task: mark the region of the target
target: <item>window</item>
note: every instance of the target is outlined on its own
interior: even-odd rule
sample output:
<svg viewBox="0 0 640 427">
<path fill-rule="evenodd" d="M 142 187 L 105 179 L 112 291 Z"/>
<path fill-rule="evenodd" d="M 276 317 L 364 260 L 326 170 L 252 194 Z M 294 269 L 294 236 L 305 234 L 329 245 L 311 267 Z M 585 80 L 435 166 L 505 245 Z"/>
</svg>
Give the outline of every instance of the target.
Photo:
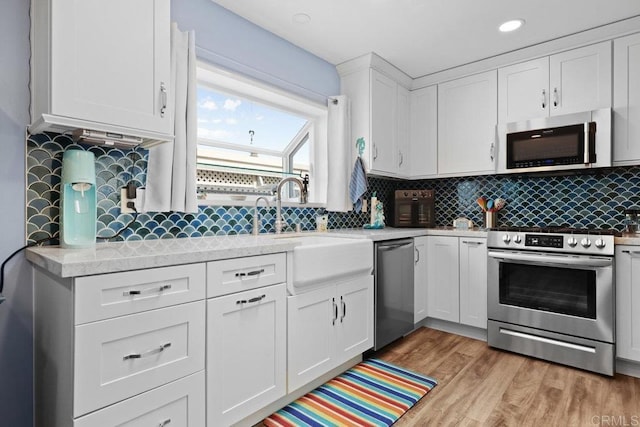
<svg viewBox="0 0 640 427">
<path fill-rule="evenodd" d="M 278 182 L 285 176 L 310 176 L 310 199 L 315 202 L 325 202 L 313 197 L 313 187 L 316 176 L 314 162 L 318 158 L 315 151 L 326 145 L 326 132 L 317 132 L 318 127 L 326 126 L 326 107 L 302 99 L 201 63 L 198 68 L 198 185 L 200 198 L 219 201 L 227 199 L 242 200 L 252 200 L 261 195 L 272 195 Z M 288 190 L 282 192 L 283 200 L 298 198 L 297 186 L 291 185 Z"/>
</svg>

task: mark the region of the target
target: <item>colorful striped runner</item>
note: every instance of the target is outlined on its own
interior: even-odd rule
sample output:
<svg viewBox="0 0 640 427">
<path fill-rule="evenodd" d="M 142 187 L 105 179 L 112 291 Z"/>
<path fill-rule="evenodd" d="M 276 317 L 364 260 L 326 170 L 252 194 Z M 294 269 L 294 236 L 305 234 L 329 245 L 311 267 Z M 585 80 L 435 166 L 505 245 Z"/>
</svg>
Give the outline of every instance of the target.
<svg viewBox="0 0 640 427">
<path fill-rule="evenodd" d="M 390 426 L 434 387 L 438 384 L 435 379 L 410 371 L 377 359 L 370 359 L 360 363 L 342 374 L 298 399 L 265 419 L 264 424 L 269 427 L 311 426 L 315 427 L 370 426 Z"/>
</svg>

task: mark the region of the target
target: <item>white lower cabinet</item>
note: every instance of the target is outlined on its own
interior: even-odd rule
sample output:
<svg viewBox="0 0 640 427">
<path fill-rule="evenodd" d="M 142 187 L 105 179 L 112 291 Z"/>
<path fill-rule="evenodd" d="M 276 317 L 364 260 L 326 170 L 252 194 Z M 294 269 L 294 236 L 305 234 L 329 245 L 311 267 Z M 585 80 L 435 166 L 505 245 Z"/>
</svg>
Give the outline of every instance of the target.
<svg viewBox="0 0 640 427">
<path fill-rule="evenodd" d="M 640 305 L 640 246 L 616 246 L 615 259 L 616 276 L 615 280 L 616 288 L 616 353 L 617 357 L 640 362 L 640 310 L 637 309 Z"/>
<path fill-rule="evenodd" d="M 284 283 L 209 299 L 207 305 L 207 425 L 213 427 L 230 425 L 266 406 L 286 394 L 286 286 Z"/>
<path fill-rule="evenodd" d="M 487 260 L 486 238 L 453 237 L 449 236 L 427 236 L 427 316 L 429 317 L 486 329 L 487 317 L 487 272 L 486 268 Z"/>
<path fill-rule="evenodd" d="M 427 286 L 427 251 L 428 237 L 414 237 L 414 320 L 414 324 L 419 322 L 427 317 L 427 295 L 428 291 Z"/>
<path fill-rule="evenodd" d="M 145 427 L 149 426 L 162 427 L 180 426 L 185 427 L 202 427 L 205 423 L 205 377 L 204 370 L 194 374 L 170 383 L 111 406 L 76 419 L 73 423 L 73 427 L 119 426 L 128 427 Z"/>
<path fill-rule="evenodd" d="M 288 297 L 287 307 L 288 313 L 288 392 L 293 391 L 348 360 L 362 353 L 373 346 L 373 275 L 363 277 L 324 287 L 301 294 Z"/>
</svg>

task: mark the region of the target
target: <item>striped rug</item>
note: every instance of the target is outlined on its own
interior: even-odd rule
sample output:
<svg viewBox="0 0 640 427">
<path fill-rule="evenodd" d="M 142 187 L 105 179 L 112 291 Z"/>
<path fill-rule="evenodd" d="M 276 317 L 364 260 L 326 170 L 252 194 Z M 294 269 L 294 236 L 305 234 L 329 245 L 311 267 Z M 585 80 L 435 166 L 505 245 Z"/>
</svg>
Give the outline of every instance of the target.
<svg viewBox="0 0 640 427">
<path fill-rule="evenodd" d="M 390 426 L 434 387 L 438 384 L 435 379 L 416 373 L 377 359 L 370 359 L 360 363 L 344 373 L 312 391 L 265 419 L 264 424 L 270 427 L 313 426 Z"/>
</svg>

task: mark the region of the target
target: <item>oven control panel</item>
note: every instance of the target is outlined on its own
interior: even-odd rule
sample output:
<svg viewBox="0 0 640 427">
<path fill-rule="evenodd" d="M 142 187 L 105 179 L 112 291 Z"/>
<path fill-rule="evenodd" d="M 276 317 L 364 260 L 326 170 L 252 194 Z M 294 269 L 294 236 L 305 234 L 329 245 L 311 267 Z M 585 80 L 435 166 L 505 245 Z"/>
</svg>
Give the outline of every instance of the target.
<svg viewBox="0 0 640 427">
<path fill-rule="evenodd" d="M 563 236 L 554 235 L 534 234 L 525 234 L 525 246 L 547 248 L 563 248 Z"/>
</svg>

